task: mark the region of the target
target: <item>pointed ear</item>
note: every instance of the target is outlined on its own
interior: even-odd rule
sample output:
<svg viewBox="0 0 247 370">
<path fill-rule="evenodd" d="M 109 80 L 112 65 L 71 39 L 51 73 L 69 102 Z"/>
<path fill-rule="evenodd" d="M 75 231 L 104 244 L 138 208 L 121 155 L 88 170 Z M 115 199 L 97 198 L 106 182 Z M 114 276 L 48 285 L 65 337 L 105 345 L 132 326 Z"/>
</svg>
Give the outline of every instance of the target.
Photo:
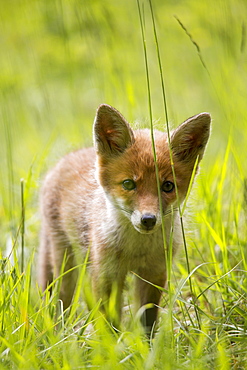
<svg viewBox="0 0 247 370">
<path fill-rule="evenodd" d="M 130 127 L 128 123 L 125 119 L 117 110 L 110 106 L 105 104 L 99 106 L 97 111 L 94 123 L 94 143 L 97 154 L 109 156 L 116 155 L 123 152 L 129 146 L 133 143 L 134 139 L 133 132 Z"/>
<path fill-rule="evenodd" d="M 209 113 L 202 113 L 197 115 L 190 118 L 181 124 L 172 134 L 171 139 L 171 143 L 173 155 L 177 157 L 179 160 L 188 162 L 197 160 L 196 159 L 199 155 L 199 161 L 202 159 L 204 152 L 210 133 L 210 129 L 211 117 Z"/>
</svg>

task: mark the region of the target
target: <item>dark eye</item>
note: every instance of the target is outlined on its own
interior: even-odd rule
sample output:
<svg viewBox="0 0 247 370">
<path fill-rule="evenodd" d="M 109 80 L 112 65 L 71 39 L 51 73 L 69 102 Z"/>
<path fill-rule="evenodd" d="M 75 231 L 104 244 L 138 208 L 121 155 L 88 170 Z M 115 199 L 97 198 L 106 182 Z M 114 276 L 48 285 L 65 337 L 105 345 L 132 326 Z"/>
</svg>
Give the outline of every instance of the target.
<svg viewBox="0 0 247 370">
<path fill-rule="evenodd" d="M 122 184 L 123 188 L 126 190 L 130 191 L 135 189 L 136 187 L 136 185 L 134 181 L 130 179 L 127 179 L 123 181 Z"/>
<path fill-rule="evenodd" d="M 173 183 L 169 181 L 165 181 L 162 185 L 162 191 L 167 192 L 165 193 L 169 193 L 172 192 L 174 188 L 174 184 Z"/>
</svg>

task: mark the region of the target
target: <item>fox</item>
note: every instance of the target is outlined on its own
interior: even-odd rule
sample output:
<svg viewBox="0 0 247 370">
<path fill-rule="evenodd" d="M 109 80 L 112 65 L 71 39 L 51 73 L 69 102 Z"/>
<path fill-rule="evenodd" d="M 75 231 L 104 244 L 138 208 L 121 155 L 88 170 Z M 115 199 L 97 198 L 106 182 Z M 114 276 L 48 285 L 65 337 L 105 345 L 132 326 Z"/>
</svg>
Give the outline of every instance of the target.
<svg viewBox="0 0 247 370">
<path fill-rule="evenodd" d="M 115 326 L 120 326 L 123 294 L 127 273 L 133 273 L 136 310 L 143 309 L 141 321 L 146 331 L 150 332 L 156 323 L 160 301 L 167 279 L 167 251 L 172 243 L 172 254 L 174 258 L 181 243 L 181 237 L 179 209 L 187 195 L 193 173 L 197 172 L 210 135 L 211 117 L 209 113 L 201 113 L 188 119 L 170 133 L 170 141 L 167 133 L 154 129 L 153 134 L 156 158 L 149 129 L 133 129 L 121 113 L 109 105 L 103 104 L 98 107 L 93 126 L 93 147 L 79 149 L 64 156 L 46 176 L 41 191 L 41 231 L 38 261 L 39 275 L 39 283 L 43 291 L 63 272 L 59 295 L 63 303 L 63 309 L 69 308 L 73 298 L 78 276 L 75 244 L 79 249 L 79 253 L 89 253 L 90 282 L 94 296 L 101 302 L 102 311 L 107 315 L 109 302 L 114 290 L 115 298 L 115 316 L 109 319 Z"/>
</svg>

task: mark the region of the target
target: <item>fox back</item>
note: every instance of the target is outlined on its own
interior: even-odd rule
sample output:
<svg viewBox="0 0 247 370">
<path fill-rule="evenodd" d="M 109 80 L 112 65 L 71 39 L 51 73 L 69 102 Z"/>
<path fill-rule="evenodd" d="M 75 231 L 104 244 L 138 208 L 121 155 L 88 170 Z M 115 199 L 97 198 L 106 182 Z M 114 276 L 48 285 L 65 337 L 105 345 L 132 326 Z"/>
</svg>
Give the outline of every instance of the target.
<svg viewBox="0 0 247 370">
<path fill-rule="evenodd" d="M 73 270 L 63 276 L 60 293 L 65 309 L 71 304 L 77 277 L 77 269 L 72 269 L 76 264 L 74 246 L 79 245 L 82 253 L 90 246 L 90 271 L 93 290 L 96 299 L 102 299 L 102 309 L 115 325 L 119 324 L 121 314 L 122 294 L 126 274 L 130 271 L 135 272 L 136 306 L 139 308 L 149 304 L 142 318 L 143 324 L 147 331 L 151 330 L 156 320 L 161 293 L 155 286 L 164 287 L 166 282 L 166 248 L 172 243 L 174 256 L 180 242 L 178 208 L 186 197 L 194 167 L 196 171 L 202 157 L 209 137 L 211 119 L 209 113 L 202 113 L 187 120 L 171 133 L 170 146 L 166 132 L 154 131 L 156 162 L 149 129 L 133 131 L 123 116 L 115 109 L 107 105 L 101 105 L 97 111 L 94 124 L 94 148 L 83 149 L 69 154 L 63 158 L 47 176 L 42 189 L 41 200 L 42 226 L 39 259 L 39 280 L 43 290 L 60 274 L 63 265 L 65 271 Z M 115 317 L 109 314 L 108 304 L 114 287 L 115 291 Z"/>
</svg>

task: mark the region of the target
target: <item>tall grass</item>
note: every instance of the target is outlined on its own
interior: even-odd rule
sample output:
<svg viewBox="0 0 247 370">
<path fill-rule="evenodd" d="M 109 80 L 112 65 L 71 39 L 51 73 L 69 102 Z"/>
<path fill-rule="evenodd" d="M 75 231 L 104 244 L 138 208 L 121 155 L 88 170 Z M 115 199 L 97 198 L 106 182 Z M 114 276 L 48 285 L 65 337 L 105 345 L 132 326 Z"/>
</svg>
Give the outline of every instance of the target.
<svg viewBox="0 0 247 370">
<path fill-rule="evenodd" d="M 140 13 L 144 29 L 149 72 L 150 90 L 147 98 L 145 63 L 137 2 L 87 1 L 62 1 L 47 2 L 42 0 L 30 2 L 6 2 L 1 17 L 1 40 L 6 53 L 0 57 L 1 74 L 0 81 L 2 103 L 0 131 L 2 139 L 0 177 L 0 231 L 2 251 L 0 258 L 0 368 L 5 369 L 209 369 L 245 369 L 247 365 L 247 345 L 246 322 L 247 318 L 246 283 L 247 260 L 246 243 L 247 228 L 246 163 L 246 99 L 245 95 L 246 65 L 245 24 L 246 4 L 240 0 L 233 2 L 165 2 L 157 0 L 140 2 Z M 185 228 L 187 261 L 184 248 L 170 267 L 169 294 L 164 293 L 156 336 L 149 344 L 132 315 L 132 310 L 128 303 L 133 301 L 130 278 L 130 289 L 126 293 L 122 332 L 114 332 L 98 310 L 99 302 L 93 303 L 91 312 L 86 309 L 82 296 L 91 297 L 85 265 L 80 266 L 78 282 L 71 310 L 62 314 L 56 292 L 60 281 L 55 282 L 52 296 L 42 295 L 36 282 L 37 249 L 39 228 L 38 205 L 38 191 L 44 172 L 63 154 L 72 148 L 91 144 L 91 125 L 96 107 L 103 102 L 112 104 L 131 120 L 149 117 L 152 125 L 155 117 L 165 117 L 154 124 L 160 129 L 169 128 L 201 110 L 212 112 L 213 128 L 209 145 L 187 205 Z M 194 44 L 199 47 L 201 62 Z M 148 99 L 152 100 L 151 115 Z"/>
</svg>

